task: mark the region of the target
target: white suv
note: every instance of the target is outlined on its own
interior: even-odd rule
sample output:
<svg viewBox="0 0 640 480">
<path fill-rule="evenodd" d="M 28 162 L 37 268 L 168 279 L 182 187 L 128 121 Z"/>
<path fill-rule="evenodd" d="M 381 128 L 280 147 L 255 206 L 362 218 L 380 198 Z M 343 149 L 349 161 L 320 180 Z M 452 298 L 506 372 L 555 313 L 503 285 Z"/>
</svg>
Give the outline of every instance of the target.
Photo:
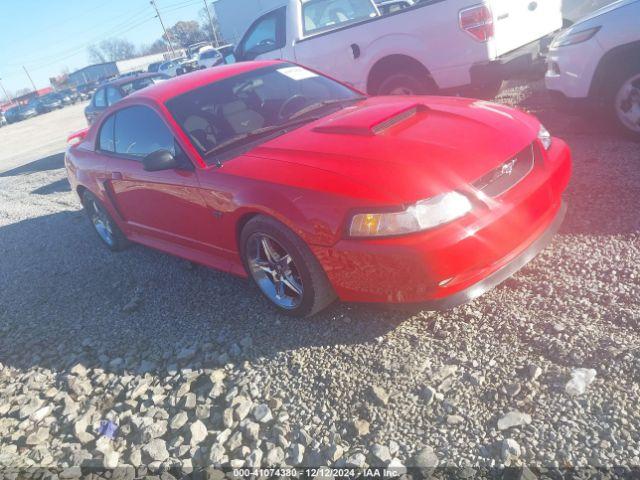
<svg viewBox="0 0 640 480">
<path fill-rule="evenodd" d="M 572 103 L 603 108 L 624 131 L 640 140 L 640 0 L 619 0 L 597 11 L 572 26 L 556 37 L 550 47 L 546 77 L 546 85 L 549 90 L 563 100 Z"/>
</svg>

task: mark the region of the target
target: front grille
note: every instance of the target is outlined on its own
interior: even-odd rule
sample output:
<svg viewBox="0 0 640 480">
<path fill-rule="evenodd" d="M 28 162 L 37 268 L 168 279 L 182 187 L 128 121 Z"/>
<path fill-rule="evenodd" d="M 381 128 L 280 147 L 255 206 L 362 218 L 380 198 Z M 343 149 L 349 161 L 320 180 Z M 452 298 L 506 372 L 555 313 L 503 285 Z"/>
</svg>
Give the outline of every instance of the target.
<svg viewBox="0 0 640 480">
<path fill-rule="evenodd" d="M 505 193 L 516 185 L 526 177 L 533 169 L 535 162 L 535 155 L 534 144 L 531 144 L 510 160 L 502 164 L 482 177 L 472 185 L 489 197 L 497 197 Z"/>
</svg>

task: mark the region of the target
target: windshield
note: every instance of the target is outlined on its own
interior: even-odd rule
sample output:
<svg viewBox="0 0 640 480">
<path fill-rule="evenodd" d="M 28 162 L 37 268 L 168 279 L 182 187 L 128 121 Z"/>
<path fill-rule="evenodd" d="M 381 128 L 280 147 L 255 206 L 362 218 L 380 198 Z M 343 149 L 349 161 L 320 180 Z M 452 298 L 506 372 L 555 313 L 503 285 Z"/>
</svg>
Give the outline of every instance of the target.
<svg viewBox="0 0 640 480">
<path fill-rule="evenodd" d="M 250 141 L 256 137 L 250 134 L 277 131 L 279 126 L 285 128 L 302 125 L 305 119 L 310 119 L 326 110 L 340 108 L 362 98 L 358 93 L 335 81 L 300 67 L 284 63 L 259 69 L 210 84 L 167 101 L 167 107 L 175 119 L 208 163 L 214 163 L 215 159 L 207 157 L 221 145 L 235 144 L 236 139 Z"/>
<path fill-rule="evenodd" d="M 307 35 L 327 31 L 378 16 L 378 13 L 373 3 L 369 0 L 303 0 L 302 12 L 304 33 Z"/>
</svg>

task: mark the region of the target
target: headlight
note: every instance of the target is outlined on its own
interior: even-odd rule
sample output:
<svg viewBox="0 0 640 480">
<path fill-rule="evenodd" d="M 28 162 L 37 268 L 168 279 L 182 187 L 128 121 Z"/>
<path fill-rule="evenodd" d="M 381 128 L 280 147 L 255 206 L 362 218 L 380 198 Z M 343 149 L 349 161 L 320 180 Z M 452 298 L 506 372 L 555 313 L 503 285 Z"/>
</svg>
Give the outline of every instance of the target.
<svg viewBox="0 0 640 480">
<path fill-rule="evenodd" d="M 569 30 L 559 35 L 552 43 L 550 47 L 551 49 L 555 49 L 566 46 L 578 44 L 589 40 L 594 37 L 601 27 L 599 26 L 593 28 L 577 31 Z"/>
<path fill-rule="evenodd" d="M 538 134 L 538 138 L 543 145 L 545 149 L 545 150 L 549 150 L 552 144 L 552 137 L 548 130 L 542 125 L 540 125 L 540 129 Z"/>
<path fill-rule="evenodd" d="M 349 232 L 351 237 L 375 237 L 401 235 L 427 230 L 458 219 L 470 212 L 472 208 L 471 203 L 467 197 L 456 192 L 442 194 L 428 200 L 420 201 L 403 211 L 397 212 L 385 212 L 353 215 Z"/>
</svg>

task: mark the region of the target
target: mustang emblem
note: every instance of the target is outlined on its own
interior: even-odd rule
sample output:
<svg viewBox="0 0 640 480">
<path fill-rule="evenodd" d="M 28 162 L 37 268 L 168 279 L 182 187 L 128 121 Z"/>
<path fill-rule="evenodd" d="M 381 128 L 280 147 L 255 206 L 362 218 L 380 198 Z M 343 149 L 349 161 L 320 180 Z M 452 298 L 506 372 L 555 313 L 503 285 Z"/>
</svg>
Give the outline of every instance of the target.
<svg viewBox="0 0 640 480">
<path fill-rule="evenodd" d="M 513 172 L 514 167 L 516 162 L 516 159 L 514 159 L 510 161 L 502 165 L 502 166 L 499 177 L 506 176 L 510 176 Z"/>
</svg>

